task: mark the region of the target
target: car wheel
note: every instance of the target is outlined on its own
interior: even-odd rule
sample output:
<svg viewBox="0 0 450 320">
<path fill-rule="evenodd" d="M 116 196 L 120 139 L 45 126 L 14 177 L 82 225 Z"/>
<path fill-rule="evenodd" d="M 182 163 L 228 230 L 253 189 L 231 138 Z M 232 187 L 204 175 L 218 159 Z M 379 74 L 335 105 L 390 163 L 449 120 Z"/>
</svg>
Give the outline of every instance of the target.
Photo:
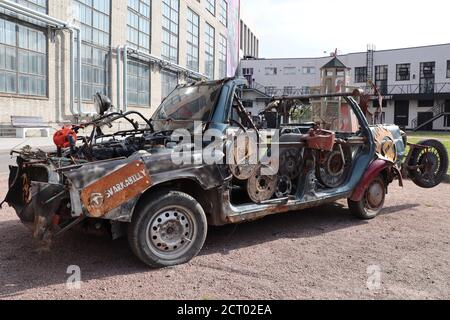
<svg viewBox="0 0 450 320">
<path fill-rule="evenodd" d="M 446 179 L 449 163 L 448 154 L 445 146 L 440 142 L 436 140 L 429 140 L 418 143 L 421 145 L 429 147 L 428 149 L 416 149 L 412 154 L 409 165 L 418 167 L 414 170 L 410 170 L 410 175 L 414 183 L 421 188 L 434 188 Z"/>
<path fill-rule="evenodd" d="M 386 185 L 384 180 L 380 175 L 370 183 L 365 192 L 362 200 L 356 202 L 349 199 L 348 202 L 349 208 L 353 215 L 360 219 L 367 220 L 373 219 L 380 213 L 384 206 L 386 195 Z"/>
<path fill-rule="evenodd" d="M 128 239 L 132 250 L 144 263 L 153 268 L 158 268 L 172 266 L 187 263 L 199 253 L 203 246 L 206 239 L 207 231 L 207 219 L 204 211 L 200 204 L 193 198 L 185 193 L 171 191 L 155 194 L 152 199 L 138 208 L 134 215 L 128 231 Z"/>
</svg>

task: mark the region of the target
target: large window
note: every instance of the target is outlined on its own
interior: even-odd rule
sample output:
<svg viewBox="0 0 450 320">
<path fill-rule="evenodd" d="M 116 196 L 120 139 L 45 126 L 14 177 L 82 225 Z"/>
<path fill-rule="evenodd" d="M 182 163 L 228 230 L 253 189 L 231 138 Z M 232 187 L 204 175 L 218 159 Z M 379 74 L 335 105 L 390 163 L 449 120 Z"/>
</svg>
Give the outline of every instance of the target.
<svg viewBox="0 0 450 320">
<path fill-rule="evenodd" d="M 45 31 L 17 22 L 4 19 L 0 19 L 0 92 L 14 94 L 37 96 L 47 96 L 47 40 Z"/>
<path fill-rule="evenodd" d="M 211 13 L 214 15 L 215 15 L 216 4 L 215 3 L 216 0 L 206 0 L 206 9 Z"/>
<path fill-rule="evenodd" d="M 420 64 L 420 93 L 425 94 L 430 94 L 434 93 L 435 89 L 435 75 L 436 63 L 434 62 L 425 62 Z"/>
<path fill-rule="evenodd" d="M 356 67 L 355 70 L 355 83 L 366 83 L 367 81 L 367 67 Z"/>
<path fill-rule="evenodd" d="M 161 74 L 162 91 L 161 96 L 162 94 L 162 99 L 164 99 L 175 89 L 178 84 L 178 78 L 177 74 L 169 71 L 162 71 Z"/>
<path fill-rule="evenodd" d="M 78 16 L 76 18 L 81 24 L 82 52 L 81 60 L 82 62 L 82 77 L 81 81 L 82 87 L 82 100 L 91 100 L 97 92 L 108 95 L 109 74 L 108 66 L 110 38 L 110 0 L 73 0 L 77 8 L 76 12 Z M 76 79 L 78 84 L 79 79 Z"/>
<path fill-rule="evenodd" d="M 190 9 L 188 7 L 187 18 L 187 67 L 190 69 L 197 72 L 199 71 L 199 15 L 198 15 Z"/>
<path fill-rule="evenodd" d="M 277 75 L 277 68 L 275 67 L 266 67 L 265 70 L 265 75 Z"/>
<path fill-rule="evenodd" d="M 222 35 L 220 35 L 219 39 L 219 78 L 225 78 L 227 75 L 227 38 Z"/>
<path fill-rule="evenodd" d="M 128 41 L 131 46 L 144 51 L 150 52 L 151 20 L 151 0 L 128 0 L 128 19 L 127 25 Z"/>
<path fill-rule="evenodd" d="M 150 66 L 146 64 L 135 61 L 129 61 L 128 66 L 128 81 L 127 90 L 128 104 L 134 106 L 150 106 Z"/>
<path fill-rule="evenodd" d="M 315 74 L 316 72 L 316 71 L 315 67 L 303 67 L 302 69 L 302 73 L 305 74 Z"/>
<path fill-rule="evenodd" d="M 215 42 L 215 29 L 207 23 L 206 22 L 205 31 L 205 73 L 211 80 L 214 79 L 214 66 L 215 48 L 214 50 Z"/>
<path fill-rule="evenodd" d="M 396 76 L 396 80 L 399 81 L 409 81 L 410 79 L 410 73 L 411 65 L 409 64 L 397 64 L 396 68 L 397 68 Z"/>
<path fill-rule="evenodd" d="M 179 27 L 179 0 L 163 0 L 162 7 L 163 5 L 162 28 L 162 34 L 163 38 L 162 43 L 162 57 L 174 63 L 178 63 L 178 57 Z"/>
<path fill-rule="evenodd" d="M 382 95 L 383 94 L 387 94 L 388 92 L 388 67 L 387 65 L 384 65 L 380 66 L 376 66 L 375 69 L 375 83 L 377 87 L 378 87 Z"/>
<path fill-rule="evenodd" d="M 227 0 L 218 0 L 220 1 L 219 12 L 218 18 L 221 23 L 225 26 L 227 26 L 228 9 L 228 5 Z"/>
<path fill-rule="evenodd" d="M 446 77 L 449 78 L 450 78 L 450 60 L 448 60 L 447 63 L 447 68 Z"/>
<path fill-rule="evenodd" d="M 20 4 L 21 5 L 29 8 L 42 13 L 47 13 L 47 0 L 12 0 L 12 1 Z"/>
</svg>

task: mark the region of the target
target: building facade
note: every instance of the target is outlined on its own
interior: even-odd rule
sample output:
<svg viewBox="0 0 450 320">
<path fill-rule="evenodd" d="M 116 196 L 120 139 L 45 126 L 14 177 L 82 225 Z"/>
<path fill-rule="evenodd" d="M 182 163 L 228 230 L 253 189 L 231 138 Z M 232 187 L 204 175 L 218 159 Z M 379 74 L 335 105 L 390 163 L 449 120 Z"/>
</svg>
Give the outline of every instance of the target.
<svg viewBox="0 0 450 320">
<path fill-rule="evenodd" d="M 376 84 L 384 96 L 384 112 L 385 122 L 399 125 L 408 129 L 433 130 L 450 130 L 450 94 L 450 44 L 378 51 L 370 46 L 367 52 L 354 53 L 336 56 L 348 68 L 350 83 L 347 85 L 365 88 L 369 80 Z M 301 95 L 310 93 L 310 88 L 320 85 L 321 81 L 320 69 L 333 58 L 327 57 L 318 58 L 280 59 L 246 59 L 241 61 L 240 72 L 249 80 L 249 89 L 245 93 L 246 106 L 253 109 L 252 113 L 257 113 L 263 108 L 271 96 L 292 95 Z"/>
<path fill-rule="evenodd" d="M 260 47 L 259 39 L 254 33 L 248 25 L 241 19 L 240 22 L 240 54 L 241 58 L 245 58 L 249 57 L 254 58 L 259 58 L 259 45 Z"/>
<path fill-rule="evenodd" d="M 77 120 L 93 112 L 93 95 L 99 92 L 111 97 L 113 104 L 121 110 L 136 110 L 149 117 L 165 97 L 180 83 L 205 79 L 217 79 L 235 75 L 239 61 L 239 37 L 240 33 L 239 0 L 14 0 L 1 2 L 8 3 L 15 2 L 36 12 L 45 14 L 47 18 L 33 18 L 14 9 L 6 9 L 0 5 L 0 125 L 5 126 L 11 125 L 11 116 L 41 116 L 45 122 L 55 127 L 61 123 Z M 81 46 L 78 54 L 77 38 L 70 37 L 73 29 L 79 29 Z M 53 18 L 66 23 L 52 24 Z"/>
</svg>

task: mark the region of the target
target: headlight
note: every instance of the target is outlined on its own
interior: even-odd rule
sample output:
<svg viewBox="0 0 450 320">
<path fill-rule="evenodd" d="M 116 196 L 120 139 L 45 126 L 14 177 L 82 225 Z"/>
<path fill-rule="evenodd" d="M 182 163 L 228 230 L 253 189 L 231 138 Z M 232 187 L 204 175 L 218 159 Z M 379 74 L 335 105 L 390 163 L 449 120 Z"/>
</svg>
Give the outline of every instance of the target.
<svg viewBox="0 0 450 320">
<path fill-rule="evenodd" d="M 97 114 L 101 115 L 101 116 L 105 114 L 112 106 L 111 100 L 106 96 L 99 93 L 98 92 L 95 96 L 94 94 L 94 104 Z"/>
</svg>

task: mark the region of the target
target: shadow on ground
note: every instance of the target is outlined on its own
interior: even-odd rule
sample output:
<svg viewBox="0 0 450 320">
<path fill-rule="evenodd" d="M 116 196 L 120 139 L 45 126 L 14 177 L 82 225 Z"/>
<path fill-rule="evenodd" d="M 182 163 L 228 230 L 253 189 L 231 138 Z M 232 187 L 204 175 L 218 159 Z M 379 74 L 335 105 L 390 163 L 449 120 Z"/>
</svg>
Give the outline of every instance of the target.
<svg viewBox="0 0 450 320">
<path fill-rule="evenodd" d="M 126 239 L 112 241 L 108 238 L 81 234 L 73 232 L 66 234 L 63 238 L 56 240 L 49 252 L 38 252 L 38 246 L 34 243 L 28 230 L 17 221 L 13 220 L 0 223 L 0 298 L 13 297 L 27 290 L 55 285 L 64 285 L 69 275 L 65 273 L 69 265 L 78 265 L 82 271 L 83 281 L 97 280 L 119 275 L 129 275 L 143 273 L 161 273 L 162 277 L 167 270 L 150 270 L 137 259 L 133 255 L 129 249 Z M 197 259 L 201 260 L 201 257 L 219 253 L 224 254 L 230 251 L 282 239 L 290 239 L 313 238 L 338 230 L 366 224 L 368 222 L 357 220 L 351 216 L 347 208 L 339 204 L 332 204 L 318 208 L 306 210 L 298 213 L 293 213 L 271 216 L 258 221 L 234 226 L 216 227 L 211 227 L 204 248 Z M 395 214 L 419 206 L 418 204 L 386 208 L 384 215 Z"/>
</svg>

